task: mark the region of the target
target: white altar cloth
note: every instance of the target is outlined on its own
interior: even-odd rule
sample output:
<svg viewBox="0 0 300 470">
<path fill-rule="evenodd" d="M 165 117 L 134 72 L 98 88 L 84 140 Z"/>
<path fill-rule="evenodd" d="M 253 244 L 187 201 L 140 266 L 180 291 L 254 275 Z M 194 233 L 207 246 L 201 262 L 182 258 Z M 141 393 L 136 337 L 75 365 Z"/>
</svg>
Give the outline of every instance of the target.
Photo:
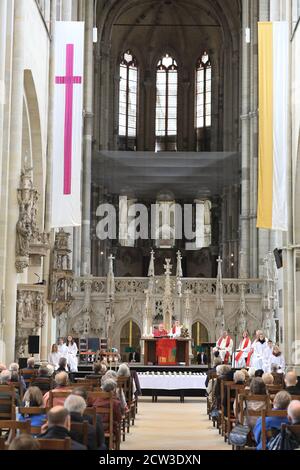
<svg viewBox="0 0 300 470">
<path fill-rule="evenodd" d="M 189 375 L 190 374 L 184 375 L 185 374 L 179 375 L 180 374 L 175 375 L 166 373 L 164 376 L 162 372 L 160 375 L 158 375 L 143 373 L 138 373 L 139 380 L 141 389 L 171 390 L 205 389 L 206 374 L 202 373 Z"/>
</svg>

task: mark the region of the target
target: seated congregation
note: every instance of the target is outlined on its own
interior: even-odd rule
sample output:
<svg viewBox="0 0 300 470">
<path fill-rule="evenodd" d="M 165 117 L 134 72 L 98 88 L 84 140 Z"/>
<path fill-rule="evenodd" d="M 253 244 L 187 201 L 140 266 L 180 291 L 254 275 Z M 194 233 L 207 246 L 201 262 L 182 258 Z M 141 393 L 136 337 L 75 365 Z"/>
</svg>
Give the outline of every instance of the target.
<svg viewBox="0 0 300 470">
<path fill-rule="evenodd" d="M 218 355 L 214 360 L 214 367 L 209 371 L 206 384 L 207 388 L 207 414 L 214 427 L 218 428 L 220 436 L 235 450 L 249 449 L 266 450 L 292 450 L 300 448 L 300 384 L 294 370 L 289 371 L 284 375 L 274 366 L 271 372 L 265 372 L 261 369 L 254 368 L 235 370 L 228 364 L 223 364 Z"/>
<path fill-rule="evenodd" d="M 105 363 L 94 363 L 94 374 L 87 375 L 84 379 L 79 378 L 72 382 L 72 375 L 67 372 L 63 357 L 56 372 L 51 364 L 42 364 L 37 370 L 33 358 L 29 358 L 26 369 L 20 370 L 18 364 L 13 363 L 7 368 L 5 364 L 0 364 L 0 450 L 118 450 L 135 422 L 138 398 L 140 391 L 137 374 L 132 374 L 127 364 L 121 364 L 117 371 L 107 369 Z"/>
</svg>

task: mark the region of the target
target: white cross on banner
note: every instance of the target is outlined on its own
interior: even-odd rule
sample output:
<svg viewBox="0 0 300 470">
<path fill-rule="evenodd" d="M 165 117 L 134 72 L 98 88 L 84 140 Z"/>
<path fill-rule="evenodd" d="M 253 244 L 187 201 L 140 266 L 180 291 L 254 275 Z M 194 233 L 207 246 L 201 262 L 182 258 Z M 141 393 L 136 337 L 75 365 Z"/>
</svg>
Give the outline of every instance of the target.
<svg viewBox="0 0 300 470">
<path fill-rule="evenodd" d="M 84 54 L 84 22 L 56 22 L 54 35 L 55 47 L 54 108 L 54 128 L 52 190 L 52 227 L 68 227 L 81 225 L 81 177 L 82 155 L 82 123 L 83 101 L 83 76 Z"/>
</svg>

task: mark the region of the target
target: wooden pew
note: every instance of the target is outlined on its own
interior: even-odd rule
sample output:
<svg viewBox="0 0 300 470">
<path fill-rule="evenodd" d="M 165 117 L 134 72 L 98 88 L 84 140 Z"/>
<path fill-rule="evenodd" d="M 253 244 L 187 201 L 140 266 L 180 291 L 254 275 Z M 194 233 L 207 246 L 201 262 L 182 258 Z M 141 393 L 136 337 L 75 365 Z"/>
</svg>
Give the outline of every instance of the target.
<svg viewBox="0 0 300 470">
<path fill-rule="evenodd" d="M 71 450 L 71 438 L 69 437 L 64 438 L 66 439 L 48 439 L 38 438 L 37 441 L 39 442 L 41 451 L 42 450 Z"/>
</svg>

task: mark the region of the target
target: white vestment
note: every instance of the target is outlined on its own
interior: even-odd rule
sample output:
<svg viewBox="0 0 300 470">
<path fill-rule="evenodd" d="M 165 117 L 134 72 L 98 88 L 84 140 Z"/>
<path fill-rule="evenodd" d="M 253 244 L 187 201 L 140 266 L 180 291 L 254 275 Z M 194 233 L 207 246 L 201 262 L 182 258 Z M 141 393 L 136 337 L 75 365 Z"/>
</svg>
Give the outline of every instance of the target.
<svg viewBox="0 0 300 470">
<path fill-rule="evenodd" d="M 278 357 L 272 354 L 270 355 L 269 356 L 269 361 L 267 366 L 267 370 L 264 372 L 271 372 L 272 368 L 272 366 L 276 365 L 277 367 L 277 372 L 280 373 L 284 373 L 285 369 L 285 360 L 283 354 L 280 354 Z"/>
<path fill-rule="evenodd" d="M 233 344 L 233 340 L 228 336 L 224 337 L 226 338 L 221 337 L 217 342 L 215 348 L 213 349 L 214 353 L 215 351 L 219 351 L 222 362 L 224 362 L 225 358 L 227 353 L 229 353 L 228 363 L 230 360 L 231 355 L 232 357 Z M 228 343 L 228 347 L 227 345 Z"/>
<path fill-rule="evenodd" d="M 77 372 L 78 370 L 78 363 L 77 356 L 78 348 L 76 343 L 74 341 L 73 346 L 71 343 L 68 347 L 66 344 L 68 354 L 67 355 L 68 365 L 70 369 L 70 372 Z"/>
<path fill-rule="evenodd" d="M 255 370 L 264 369 L 264 358 L 267 353 L 268 353 L 267 349 L 269 349 L 268 345 L 267 340 L 264 341 L 266 342 L 262 343 L 260 341 L 256 341 L 253 346 L 254 352 L 253 350 L 252 360 L 252 364 L 255 369 Z"/>
<path fill-rule="evenodd" d="M 171 335 L 173 338 L 180 337 L 181 333 L 181 327 L 179 326 L 174 327 L 176 328 L 172 328 L 171 333 Z"/>
<path fill-rule="evenodd" d="M 68 357 L 68 351 L 67 346 L 64 342 L 62 345 L 58 345 L 58 352 L 60 355 L 60 357 L 63 357 L 67 359 Z"/>
<path fill-rule="evenodd" d="M 55 353 L 50 353 L 48 358 L 48 362 L 54 366 L 55 370 L 57 370 L 59 366 L 59 361 L 60 357 L 62 357 L 60 353 L 58 352 L 53 352 Z"/>
<path fill-rule="evenodd" d="M 270 363 L 270 359 L 272 355 L 272 351 L 273 347 L 270 348 L 269 345 L 263 352 L 263 365 L 262 369 L 263 369 L 265 373 L 270 372 L 271 372 Z"/>
<path fill-rule="evenodd" d="M 238 368 L 242 368 L 246 366 L 246 363 L 248 355 L 251 350 L 251 346 L 252 344 L 250 338 L 243 338 L 243 339 L 240 343 L 238 349 L 235 353 L 235 358 L 237 357 L 240 351 L 242 351 L 242 354 L 238 360 L 239 361 L 234 361 L 233 367 Z"/>
</svg>

